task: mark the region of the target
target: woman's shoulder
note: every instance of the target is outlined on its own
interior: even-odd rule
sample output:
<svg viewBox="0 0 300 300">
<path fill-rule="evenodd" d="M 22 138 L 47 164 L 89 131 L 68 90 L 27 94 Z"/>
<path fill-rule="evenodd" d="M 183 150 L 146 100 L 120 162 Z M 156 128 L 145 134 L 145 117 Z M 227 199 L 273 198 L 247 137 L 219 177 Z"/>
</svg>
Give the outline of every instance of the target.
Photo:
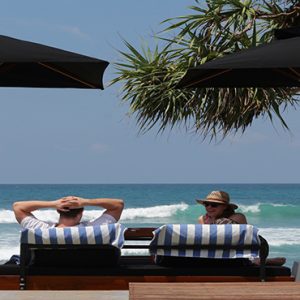
<svg viewBox="0 0 300 300">
<path fill-rule="evenodd" d="M 202 215 L 198 218 L 198 223 L 201 224 L 205 224 L 205 217 L 206 216 Z"/>
</svg>

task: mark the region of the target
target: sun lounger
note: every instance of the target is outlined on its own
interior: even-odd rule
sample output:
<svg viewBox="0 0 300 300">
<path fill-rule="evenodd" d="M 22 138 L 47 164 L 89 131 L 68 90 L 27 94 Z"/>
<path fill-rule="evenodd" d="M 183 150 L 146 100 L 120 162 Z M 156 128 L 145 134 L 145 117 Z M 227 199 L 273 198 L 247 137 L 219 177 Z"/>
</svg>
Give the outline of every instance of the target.
<svg viewBox="0 0 300 300">
<path fill-rule="evenodd" d="M 96 253 L 87 255 L 81 247 L 82 245 L 63 244 L 61 249 L 57 249 L 58 246 L 49 244 L 50 240 L 46 238 L 47 244 L 30 244 L 26 251 L 22 248 L 23 257 L 27 257 L 25 268 L 15 265 L 6 265 L 0 266 L 0 289 L 19 289 L 19 275 L 24 278 L 21 288 L 44 290 L 124 290 L 128 289 L 130 282 L 198 282 L 259 281 L 260 267 L 255 265 L 245 266 L 238 264 L 234 266 L 234 261 L 244 258 L 229 259 L 233 265 L 223 265 L 219 264 L 226 259 L 218 259 L 218 265 L 199 261 L 199 265 L 195 267 L 195 263 L 180 263 L 161 265 L 155 263 L 153 257 L 150 253 L 149 244 L 153 237 L 154 228 L 129 228 L 125 230 L 122 226 L 119 232 L 121 236 L 124 232 L 125 242 L 122 249 L 135 249 L 148 251 L 149 255 L 137 255 L 136 253 L 119 256 L 111 261 L 107 260 L 106 264 L 102 264 L 103 260 L 102 254 L 103 246 L 112 246 L 116 244 L 97 246 L 93 249 Z M 267 281 L 292 281 L 290 267 L 266 266 L 266 275 Z M 73 264 L 65 265 L 56 264 L 56 260 L 51 258 L 53 251 L 64 251 L 72 262 L 73 250 L 78 249 L 78 253 Z M 35 259 L 31 259 L 31 264 L 28 260 L 28 252 L 35 254 Z M 87 266 L 81 263 L 81 259 L 86 259 Z M 183 260 L 185 257 L 176 257 Z M 185 258 L 190 261 L 190 257 Z M 209 258 L 215 261 L 217 259 Z"/>
<path fill-rule="evenodd" d="M 121 254 L 120 250 L 124 243 L 124 235 L 125 227 L 118 223 L 95 226 L 81 227 L 51 228 L 49 229 L 27 229 L 21 232 L 20 279 L 20 289 L 26 289 L 26 272 L 28 266 L 33 265 L 36 267 L 69 268 L 75 270 L 80 267 L 91 268 L 116 265 L 118 262 Z"/>
<path fill-rule="evenodd" d="M 258 235 L 258 229 L 252 225 L 242 224 L 203 225 L 200 224 L 167 224 L 155 230 L 153 239 L 150 245 L 150 253 L 155 256 L 155 260 L 157 264 L 167 266 L 184 266 L 182 265 L 201 267 L 206 266 L 233 267 L 237 266 L 246 267 L 251 265 L 251 259 L 260 258 L 260 277 L 263 282 L 266 278 L 265 269 L 265 264 L 269 249 L 267 241 Z"/>
</svg>

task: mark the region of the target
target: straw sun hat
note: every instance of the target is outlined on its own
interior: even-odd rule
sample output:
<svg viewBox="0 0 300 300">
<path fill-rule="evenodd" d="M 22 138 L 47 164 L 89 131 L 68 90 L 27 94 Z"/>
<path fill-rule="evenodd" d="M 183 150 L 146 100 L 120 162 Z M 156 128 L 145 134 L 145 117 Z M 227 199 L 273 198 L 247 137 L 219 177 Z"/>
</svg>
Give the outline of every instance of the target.
<svg viewBox="0 0 300 300">
<path fill-rule="evenodd" d="M 205 199 L 196 199 L 197 202 L 203 205 L 206 202 L 211 202 L 223 204 L 230 206 L 234 209 L 237 209 L 238 207 L 236 204 L 232 203 L 230 203 L 230 198 L 229 194 L 223 191 L 213 191 L 207 195 Z"/>
</svg>

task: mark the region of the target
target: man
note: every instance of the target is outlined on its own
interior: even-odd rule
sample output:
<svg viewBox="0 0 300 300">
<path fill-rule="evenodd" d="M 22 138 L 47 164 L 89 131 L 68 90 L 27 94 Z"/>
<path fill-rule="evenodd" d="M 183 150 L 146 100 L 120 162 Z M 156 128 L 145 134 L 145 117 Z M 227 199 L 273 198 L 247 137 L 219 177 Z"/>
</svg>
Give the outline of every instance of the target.
<svg viewBox="0 0 300 300">
<path fill-rule="evenodd" d="M 13 209 L 17 220 L 22 227 L 29 229 L 59 227 L 82 226 L 90 226 L 111 223 L 116 223 L 120 218 L 124 205 L 123 200 L 119 199 L 101 198 L 93 199 L 89 199 L 73 196 L 68 196 L 52 201 L 40 201 L 38 200 L 14 202 Z M 55 208 L 60 215 L 58 223 L 47 222 L 37 219 L 31 212 L 45 208 Z M 95 206 L 104 208 L 105 210 L 99 217 L 92 221 L 80 222 L 83 214 L 83 210 L 85 206 Z"/>
</svg>

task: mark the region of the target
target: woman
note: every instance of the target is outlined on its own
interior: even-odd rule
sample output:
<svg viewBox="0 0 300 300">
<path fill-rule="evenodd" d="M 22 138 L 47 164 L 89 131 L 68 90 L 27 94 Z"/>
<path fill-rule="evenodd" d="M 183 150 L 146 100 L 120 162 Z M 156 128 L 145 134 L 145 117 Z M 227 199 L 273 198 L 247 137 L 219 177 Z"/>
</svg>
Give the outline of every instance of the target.
<svg viewBox="0 0 300 300">
<path fill-rule="evenodd" d="M 201 200 L 195 200 L 199 203 L 205 206 L 206 210 L 206 214 L 199 217 L 199 223 L 202 224 L 247 224 L 246 218 L 243 214 L 234 212 L 238 207 L 236 204 L 230 203 L 230 199 L 229 194 L 223 191 L 213 191 L 208 194 L 206 198 Z"/>
<path fill-rule="evenodd" d="M 205 206 L 206 210 L 206 214 L 199 217 L 199 223 L 202 224 L 247 224 L 247 220 L 244 214 L 234 212 L 238 207 L 236 204 L 230 203 L 230 199 L 229 194 L 223 191 L 213 191 L 208 194 L 206 198 L 201 200 L 195 200 L 199 203 Z M 270 265 L 275 265 L 279 266 L 283 265 L 287 260 L 283 257 L 268 258 L 265 264 Z M 260 258 L 256 258 L 252 260 L 252 264 L 259 265 L 260 263 Z"/>
</svg>

